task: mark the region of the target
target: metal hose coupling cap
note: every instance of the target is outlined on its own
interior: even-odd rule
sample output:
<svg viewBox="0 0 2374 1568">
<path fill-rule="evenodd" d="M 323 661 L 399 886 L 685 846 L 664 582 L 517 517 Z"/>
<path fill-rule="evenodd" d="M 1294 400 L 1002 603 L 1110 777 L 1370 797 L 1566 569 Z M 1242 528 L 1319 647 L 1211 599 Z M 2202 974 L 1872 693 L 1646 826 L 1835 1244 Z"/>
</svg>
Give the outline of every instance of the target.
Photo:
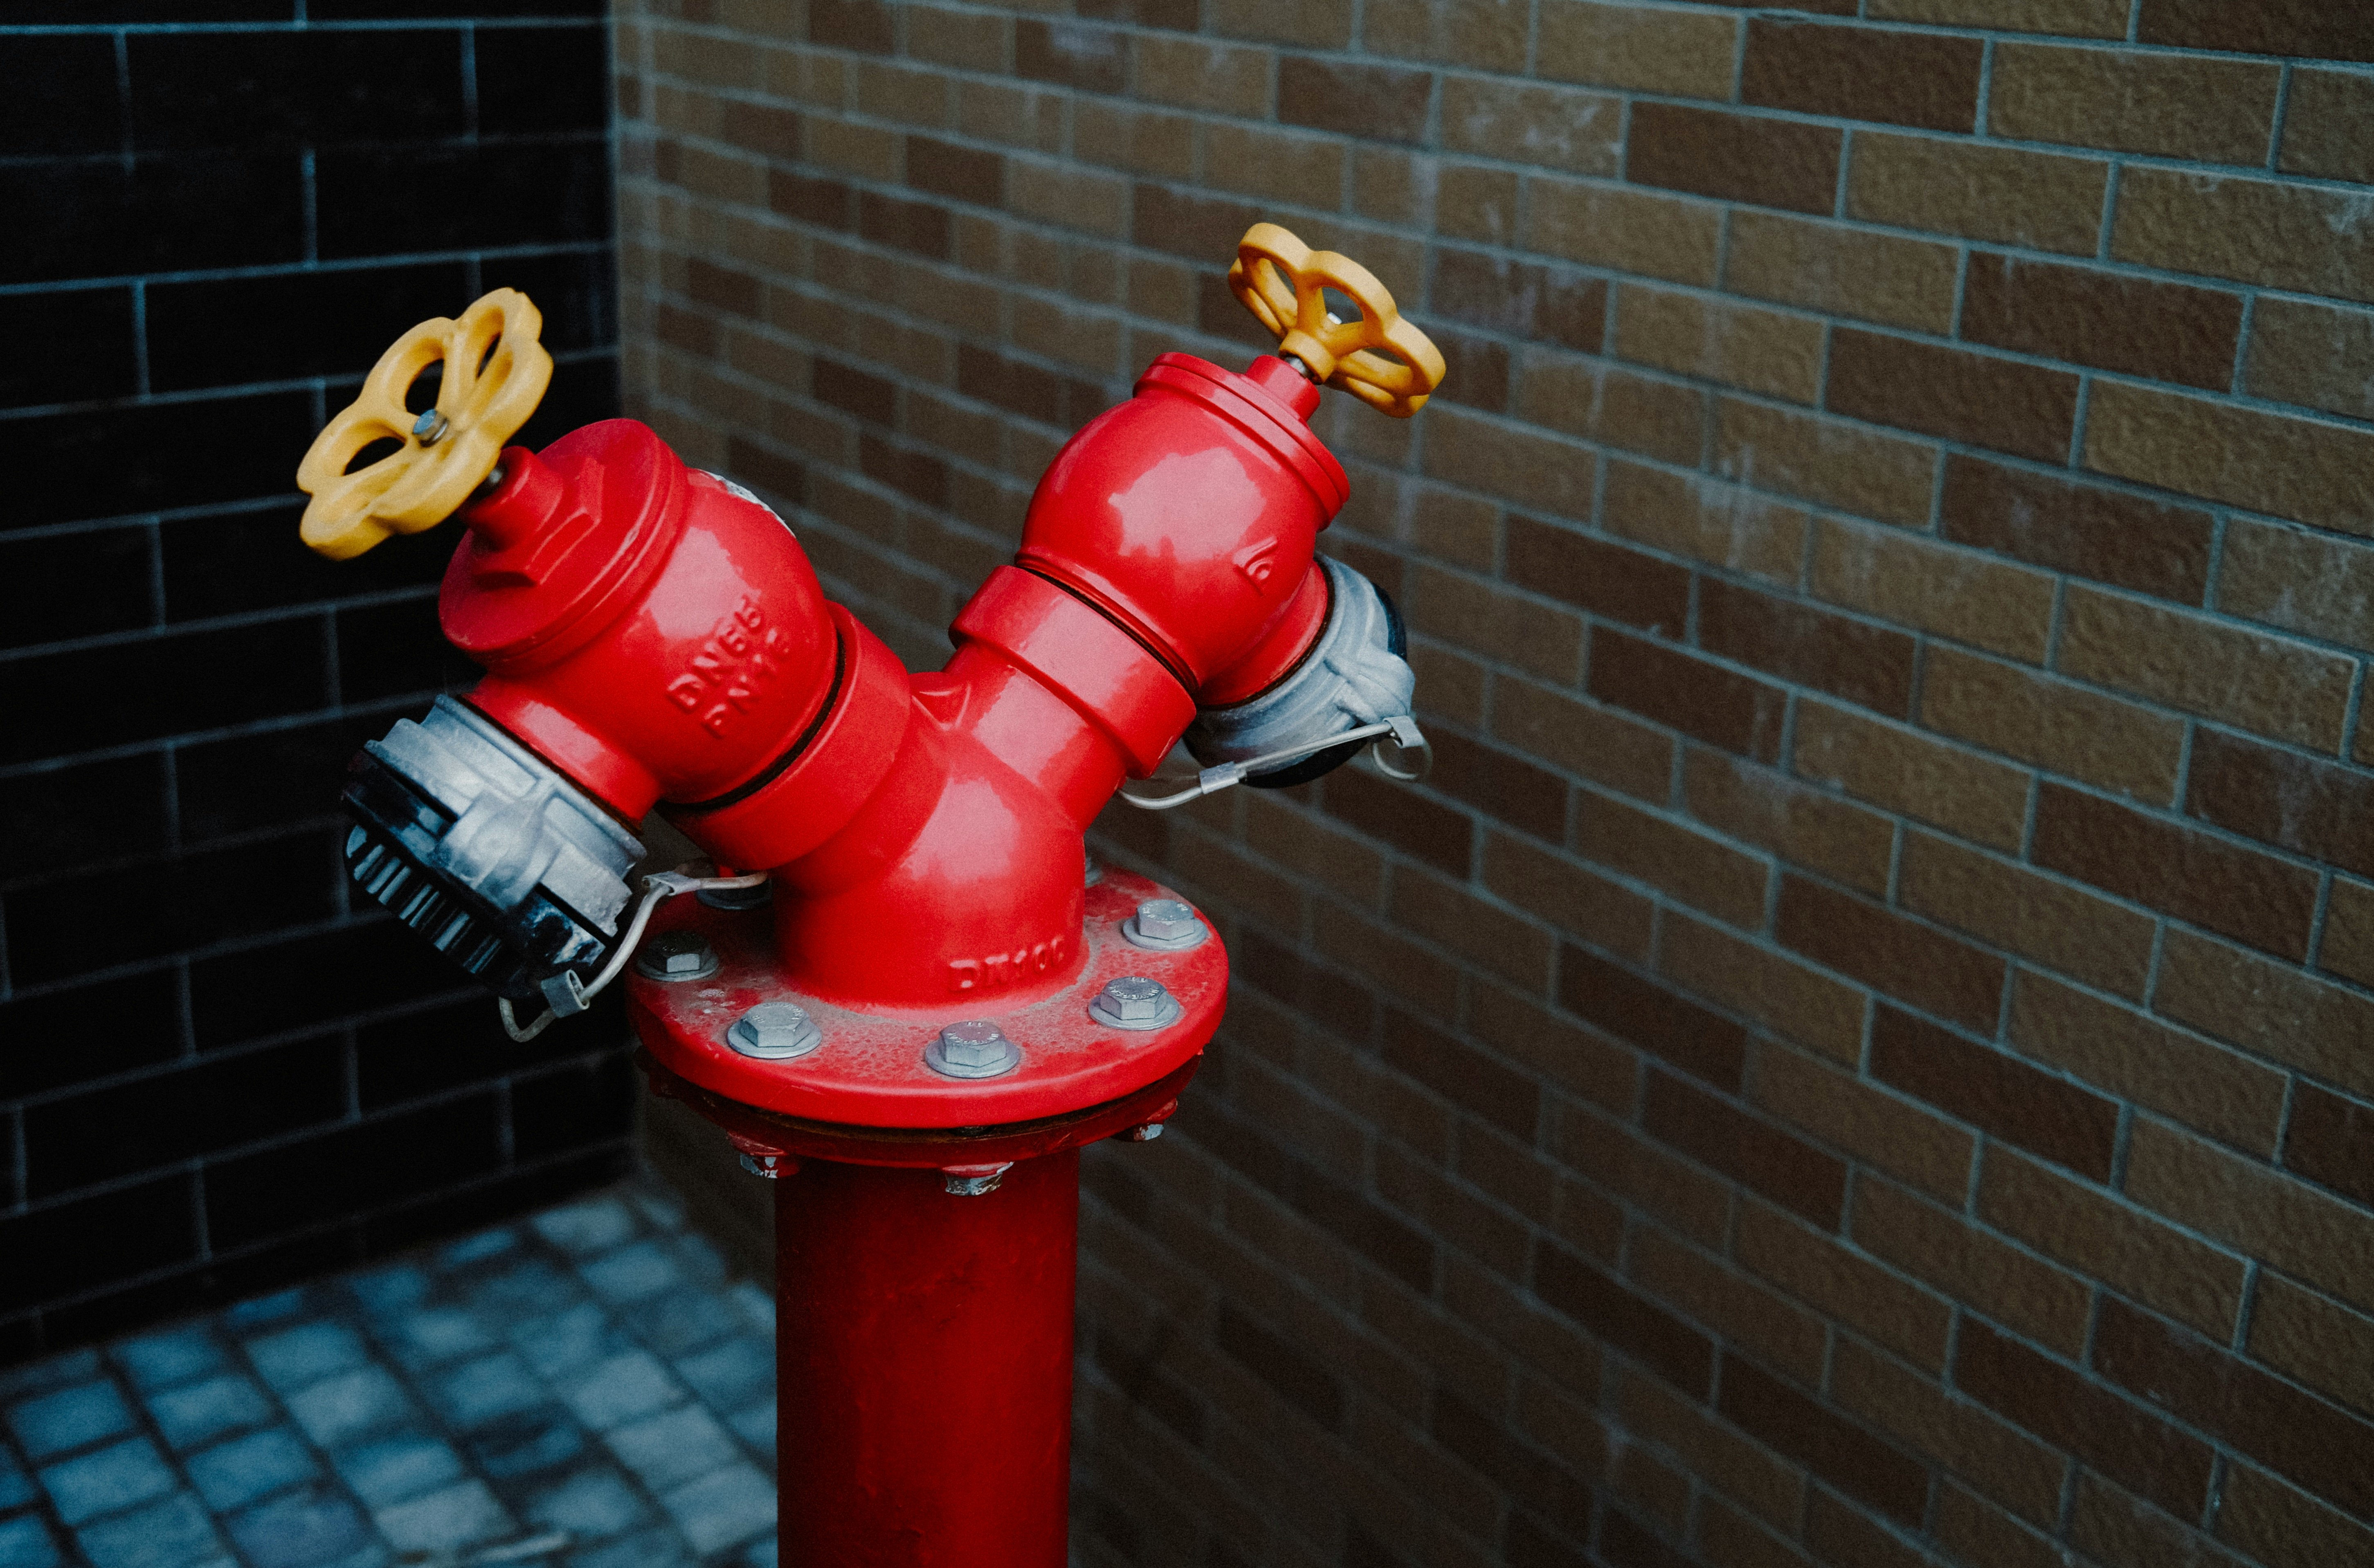
<svg viewBox="0 0 2374 1568">
<path fill-rule="evenodd" d="M 1410 715 L 1416 679 L 1405 658 L 1406 638 L 1399 615 L 1382 591 L 1358 572 L 1333 559 L 1320 557 L 1331 588 L 1328 615 L 1313 646 L 1301 662 L 1274 685 L 1240 704 L 1202 709 L 1183 737 L 1191 754 L 1205 766 L 1248 761 Z M 1253 788 L 1282 788 L 1307 782 L 1353 759 L 1363 743 L 1357 740 L 1321 749 L 1275 770 L 1250 774 L 1242 781 Z"/>
</svg>

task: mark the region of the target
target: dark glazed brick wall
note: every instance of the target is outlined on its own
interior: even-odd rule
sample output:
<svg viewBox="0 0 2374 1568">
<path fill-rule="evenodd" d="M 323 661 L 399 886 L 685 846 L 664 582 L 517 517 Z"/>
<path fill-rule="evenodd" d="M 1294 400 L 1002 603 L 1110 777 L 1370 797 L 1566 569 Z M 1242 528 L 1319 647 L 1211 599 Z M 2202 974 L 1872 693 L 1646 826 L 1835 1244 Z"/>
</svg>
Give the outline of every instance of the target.
<svg viewBox="0 0 2374 1568">
<path fill-rule="evenodd" d="M 1169 1138 L 1088 1156 L 1075 1541 L 1080 1562 L 1314 1568 L 2327 1565 L 2374 1562 L 2374 748 L 2363 691 L 2374 608 L 2374 6 L 2325 0 L 624 0 L 618 72 L 627 398 L 687 451 L 786 502 L 824 576 L 919 668 L 942 662 L 952 612 L 1012 546 L 1033 484 L 1065 438 L 1165 349 L 1242 363 L 1256 334 L 1219 279 L 1247 223 L 1268 217 L 1374 269 L 1451 359 L 1446 391 L 1408 425 L 1333 398 L 1317 421 L 1355 486 L 1325 544 L 1392 591 L 1406 614 L 1438 770 L 1416 790 L 1349 769 L 1284 795 L 1240 791 L 1163 818 L 1109 814 L 1102 848 L 1169 879 L 1215 915 L 1236 963 L 1230 1014 Z"/>
<path fill-rule="evenodd" d="M 345 884 L 336 796 L 352 751 L 467 674 L 436 630 L 435 592 L 452 532 L 394 541 L 355 563 L 325 563 L 299 545 L 293 471 L 311 437 L 397 333 L 506 284 L 532 294 L 559 366 L 531 442 L 617 411 L 607 26 L 595 3 L 413 5 L 347 0 L 214 0 L 202 5 L 0 0 L 0 205 L 11 226 L 0 251 L 0 440 L 12 477 L 0 525 L 0 1361 L 116 1331 L 542 1202 L 621 1168 L 631 1099 L 615 1012 L 519 1047 L 503 1037 L 488 1003 Z"/>
</svg>

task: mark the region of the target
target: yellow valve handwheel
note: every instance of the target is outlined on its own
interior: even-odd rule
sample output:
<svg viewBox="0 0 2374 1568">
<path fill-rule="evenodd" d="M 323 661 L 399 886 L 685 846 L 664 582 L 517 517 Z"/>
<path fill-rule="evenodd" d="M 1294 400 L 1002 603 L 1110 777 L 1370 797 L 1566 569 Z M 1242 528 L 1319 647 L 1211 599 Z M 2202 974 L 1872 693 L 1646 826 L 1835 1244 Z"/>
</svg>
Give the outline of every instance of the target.
<svg viewBox="0 0 2374 1568">
<path fill-rule="evenodd" d="M 1441 354 L 1421 331 L 1399 316 L 1393 296 L 1369 271 L 1334 251 L 1313 252 L 1290 231 L 1267 222 L 1248 229 L 1228 278 L 1236 297 L 1280 340 L 1278 352 L 1300 362 L 1316 380 L 1344 390 L 1392 416 L 1407 417 L 1417 412 L 1446 375 Z M 1332 287 L 1357 306 L 1358 319 L 1340 322 L 1328 312 L 1325 292 Z"/>
<path fill-rule="evenodd" d="M 484 295 L 457 319 L 436 318 L 420 323 L 397 339 L 375 364 L 356 401 L 332 419 L 311 444 L 298 471 L 297 486 L 311 496 L 300 534 L 313 550 L 336 560 L 358 556 L 394 532 L 412 533 L 435 526 L 458 509 L 494 468 L 503 445 L 531 416 L 549 384 L 554 362 L 539 341 L 541 315 L 525 295 L 505 287 Z M 405 404 L 414 379 L 440 360 L 443 366 L 435 404 L 417 416 Z M 351 474 L 347 468 L 370 443 L 389 439 L 402 440 L 403 447 Z"/>
</svg>

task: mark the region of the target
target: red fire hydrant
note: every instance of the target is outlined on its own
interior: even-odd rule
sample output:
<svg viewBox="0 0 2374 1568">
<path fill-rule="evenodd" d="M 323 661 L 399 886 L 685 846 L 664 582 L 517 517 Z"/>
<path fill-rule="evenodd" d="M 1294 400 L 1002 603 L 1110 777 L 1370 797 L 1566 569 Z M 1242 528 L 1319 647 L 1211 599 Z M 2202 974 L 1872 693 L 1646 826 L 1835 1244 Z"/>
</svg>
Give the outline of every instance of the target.
<svg viewBox="0 0 2374 1568">
<path fill-rule="evenodd" d="M 961 610 L 947 667 L 916 675 L 821 588 L 786 525 L 746 490 L 686 465 L 645 426 L 621 419 L 582 427 L 538 453 L 504 446 L 549 380 L 533 305 L 506 290 L 402 338 L 305 459 L 306 542 L 338 557 L 460 512 L 467 526 L 440 598 L 445 634 L 488 672 L 477 687 L 365 748 L 349 778 L 347 861 L 358 883 L 498 993 L 520 1038 L 575 1012 L 622 970 L 652 1087 L 708 1115 L 778 1190 L 782 1548 L 793 1564 L 1049 1568 L 1064 1561 L 1079 1147 L 1095 1139 L 1158 1135 L 1220 1019 L 1228 974 L 1222 945 L 1194 909 L 1145 878 L 1087 868 L 1082 833 L 1126 778 L 1148 778 L 1183 735 L 1204 770 L 1163 805 L 1233 782 L 1294 783 L 1374 744 L 1387 766 L 1420 747 L 1394 613 L 1372 585 L 1313 550 L 1348 491 L 1343 468 L 1305 426 L 1326 382 L 1404 416 L 1440 381 L 1442 360 L 1365 269 L 1265 224 L 1247 233 L 1229 281 L 1282 345 L 1242 374 L 1171 353 L 1061 451 L 1033 497 L 1020 550 Z M 656 806 L 717 864 L 629 883 L 639 823 Z M 441 361 L 436 404 L 414 415 L 405 391 Z M 347 473 L 374 440 L 402 449 Z M 1329 290 L 1358 310 L 1344 322 L 1328 314 Z"/>
</svg>

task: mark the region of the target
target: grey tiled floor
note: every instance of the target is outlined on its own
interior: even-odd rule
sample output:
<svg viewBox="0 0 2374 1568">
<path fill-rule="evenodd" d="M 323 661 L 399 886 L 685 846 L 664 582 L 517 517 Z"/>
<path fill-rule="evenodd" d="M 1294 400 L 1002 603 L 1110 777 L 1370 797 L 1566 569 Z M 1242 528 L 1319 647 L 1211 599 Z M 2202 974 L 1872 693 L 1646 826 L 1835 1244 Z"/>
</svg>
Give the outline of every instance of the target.
<svg viewBox="0 0 2374 1568">
<path fill-rule="evenodd" d="M 384 1266 L 241 1305 L 206 1319 L 0 1372 L 0 1568 L 370 1568 L 497 1562 L 575 1568 L 774 1568 L 772 1301 L 753 1284 L 729 1281 L 720 1258 L 664 1190 L 639 1183 Z"/>
</svg>

